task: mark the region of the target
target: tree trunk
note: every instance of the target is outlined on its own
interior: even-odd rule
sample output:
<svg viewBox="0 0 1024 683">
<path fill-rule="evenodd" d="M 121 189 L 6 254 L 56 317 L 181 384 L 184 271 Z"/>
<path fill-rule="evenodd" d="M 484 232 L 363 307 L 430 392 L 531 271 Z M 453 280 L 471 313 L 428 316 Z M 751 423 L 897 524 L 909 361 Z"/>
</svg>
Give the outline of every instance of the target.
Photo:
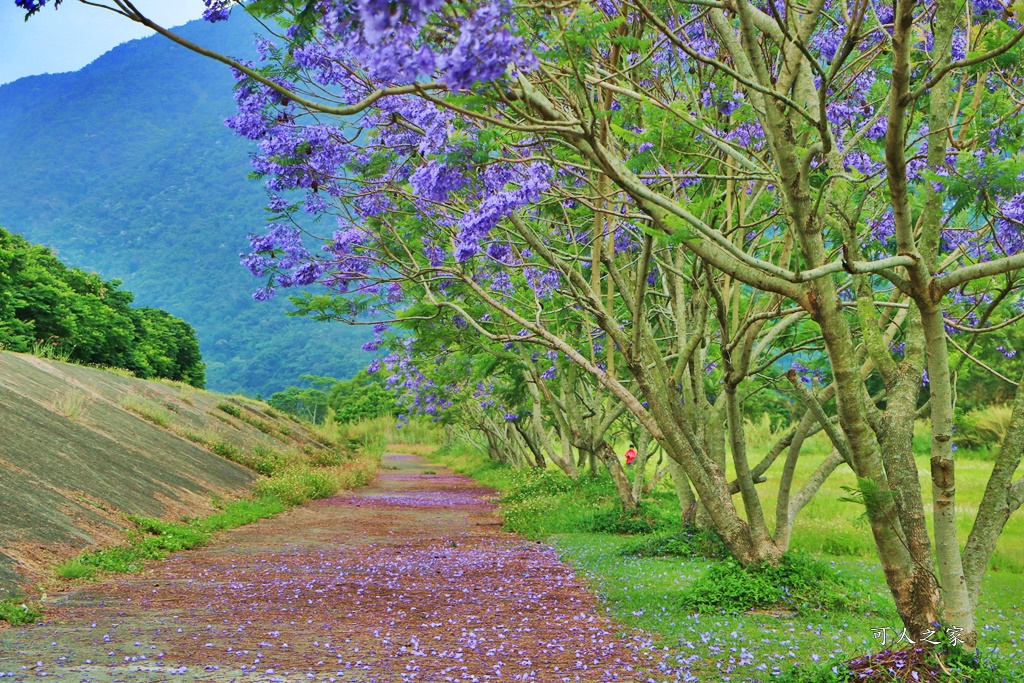
<svg viewBox="0 0 1024 683">
<path fill-rule="evenodd" d="M 697 502 L 689 482 L 681 465 L 674 458 L 669 458 L 668 463 L 669 471 L 672 478 L 677 497 L 679 501 L 682 512 L 681 523 L 684 526 L 695 523 L 697 514 Z"/>
<path fill-rule="evenodd" d="M 629 512 L 636 511 L 639 502 L 634 498 L 631 485 L 618 457 L 610 445 L 603 441 L 594 446 L 592 454 L 601 460 L 611 476 L 624 511 Z"/>
</svg>

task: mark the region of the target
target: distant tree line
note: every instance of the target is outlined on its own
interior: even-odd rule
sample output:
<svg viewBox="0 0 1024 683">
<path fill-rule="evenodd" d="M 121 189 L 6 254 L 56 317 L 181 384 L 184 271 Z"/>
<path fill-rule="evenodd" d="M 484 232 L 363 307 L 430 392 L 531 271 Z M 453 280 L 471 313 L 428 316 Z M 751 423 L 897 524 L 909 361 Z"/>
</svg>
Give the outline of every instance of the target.
<svg viewBox="0 0 1024 683">
<path fill-rule="evenodd" d="M 274 393 L 267 402 L 275 408 L 318 424 L 322 423 L 330 414 L 337 423 L 346 423 L 388 415 L 395 415 L 398 411 L 395 394 L 387 388 L 381 375 L 371 374 L 363 370 L 350 380 L 340 381 L 332 378 L 304 375 L 299 378 L 309 383 L 308 387 L 291 386 L 283 391 Z"/>
<path fill-rule="evenodd" d="M 133 293 L 120 289 L 120 280 L 104 281 L 100 276 L 64 265 L 50 250 L 0 228 L 0 348 L 11 351 L 35 353 L 87 364 L 125 368 L 142 378 L 169 378 L 200 387 L 205 385 L 205 369 L 195 331 L 188 323 L 157 308 L 132 308 Z"/>
</svg>

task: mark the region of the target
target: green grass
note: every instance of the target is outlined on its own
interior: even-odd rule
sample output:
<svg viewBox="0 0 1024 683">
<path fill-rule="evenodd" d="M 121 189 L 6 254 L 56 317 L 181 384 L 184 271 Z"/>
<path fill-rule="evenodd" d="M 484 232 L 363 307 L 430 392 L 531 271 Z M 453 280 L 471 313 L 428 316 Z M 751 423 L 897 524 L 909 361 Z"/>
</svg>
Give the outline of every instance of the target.
<svg viewBox="0 0 1024 683">
<path fill-rule="evenodd" d="M 210 442 L 210 448 L 216 453 L 269 475 L 257 482 L 252 491 L 253 497 L 219 505 L 220 510 L 209 516 L 176 523 L 149 518 L 129 517 L 135 526 L 126 543 L 110 548 L 85 552 L 59 565 L 55 571 L 59 578 L 71 580 L 96 578 L 101 572 L 130 573 L 141 571 L 147 561 L 163 559 L 170 553 L 202 546 L 209 542 L 213 532 L 234 528 L 277 515 L 294 506 L 312 499 L 329 497 L 339 490 L 362 485 L 372 480 L 379 464 L 379 454 L 347 454 L 343 457 L 330 458 L 317 449 L 310 456 L 296 452 L 281 453 L 264 446 L 256 446 L 252 451 L 240 449 L 222 440 Z M 331 459 L 331 464 L 319 465 L 315 463 L 325 458 Z"/>
<path fill-rule="evenodd" d="M 673 665 L 685 660 L 700 682 L 724 680 L 727 669 L 731 681 L 772 680 L 800 663 L 800 676 L 787 679 L 788 683 L 846 683 L 845 678 L 828 678 L 835 663 L 880 650 L 873 628 L 903 629 L 876 558 L 869 530 L 859 519 L 863 508 L 837 500 L 848 494 L 840 487 L 855 485 L 853 475 L 839 470 L 797 520 L 792 546 L 825 564 L 838 582 L 825 595 L 842 599 L 835 604 L 806 604 L 764 601 L 728 607 L 694 605 L 694 587 L 709 584 L 725 592 L 732 591 L 736 576 L 724 571 L 714 543 L 705 538 L 694 542 L 678 527 L 680 510 L 666 479 L 648 499 L 647 514 L 670 521 L 652 534 L 630 535 L 597 532 L 593 525 L 601 510 L 615 510 L 615 495 L 607 478 L 570 480 L 558 471 L 523 472 L 493 463 L 484 455 L 462 446 L 440 449 L 431 459 L 501 491 L 501 507 L 508 529 L 551 542 L 598 594 L 610 615 L 624 627 L 641 629 L 654 636 L 654 646 L 668 648 Z M 1024 515 L 1018 513 L 1010 520 L 986 578 L 977 614 L 980 651 L 1013 661 L 1024 661 L 1024 577 L 1016 558 L 1024 559 Z M 975 510 L 993 463 L 959 454 L 958 469 L 961 524 L 966 539 L 967 513 Z M 827 455 L 828 443 L 815 438 L 798 466 L 797 487 Z M 769 482 L 760 487 L 766 511 L 775 509 L 771 489 L 777 485 L 781 462 L 767 472 Z M 918 458 L 927 503 L 931 503 L 926 456 Z M 770 589 L 776 582 L 766 581 L 757 590 Z M 761 454 L 753 447 L 750 458 L 755 461 Z M 988 683 L 988 679 L 975 677 L 971 683 Z M 808 677 L 818 668 L 821 678 Z"/>
<path fill-rule="evenodd" d="M 848 467 L 842 465 L 825 483 L 819 492 L 799 515 L 794 526 L 791 548 L 808 552 L 874 559 L 876 553 L 869 529 L 863 519 L 863 506 L 841 501 L 847 494 L 843 487 L 856 487 L 856 477 Z M 985 452 L 960 449 L 956 456 L 958 534 L 962 545 L 966 541 L 994 463 Z M 1018 512 L 1009 519 L 989 563 L 990 570 L 1024 575 L 1024 514 Z M 931 526 L 931 486 L 928 450 L 929 436 L 927 426 L 921 423 L 916 430 L 914 448 L 929 530 Z M 798 464 L 794 486 L 799 487 L 826 457 L 831 448 L 826 436 L 820 434 L 810 439 Z M 774 511 L 779 478 L 784 463 L 781 457 L 765 474 L 767 482 L 759 486 L 763 508 L 770 513 Z M 751 448 L 750 459 L 755 463 L 768 449 L 767 444 Z M 1024 476 L 1024 465 L 1016 472 L 1015 479 Z M 774 528 L 773 515 L 769 514 L 769 527 Z M 743 504 L 737 495 L 737 506 Z M 730 465 L 729 476 L 733 476 Z"/>
<path fill-rule="evenodd" d="M 164 559 L 169 553 L 203 546 L 209 542 L 212 532 L 242 526 L 261 519 L 274 517 L 292 506 L 278 498 L 266 495 L 227 503 L 219 512 L 209 516 L 181 523 L 167 522 L 157 519 L 130 516 L 136 527 L 126 544 L 100 550 L 88 551 L 59 565 L 56 570 L 57 576 L 64 579 L 94 579 L 99 572 L 134 573 L 143 570 L 146 561 Z"/>
<path fill-rule="evenodd" d="M 171 413 L 163 408 L 155 405 L 146 400 L 129 395 L 126 395 L 121 398 L 120 403 L 121 407 L 135 414 L 152 423 L 162 427 L 167 428 L 171 425 L 172 421 Z"/>
<path fill-rule="evenodd" d="M 223 402 L 218 403 L 216 407 L 220 410 L 236 418 L 240 418 L 242 414 L 242 409 L 239 407 L 229 403 Z"/>
</svg>

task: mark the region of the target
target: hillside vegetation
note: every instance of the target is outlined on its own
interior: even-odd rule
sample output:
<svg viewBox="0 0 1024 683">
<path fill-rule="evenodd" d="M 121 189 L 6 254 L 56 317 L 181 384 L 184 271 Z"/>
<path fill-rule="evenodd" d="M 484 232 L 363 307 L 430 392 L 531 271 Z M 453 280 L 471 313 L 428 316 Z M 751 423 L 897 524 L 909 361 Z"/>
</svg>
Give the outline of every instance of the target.
<svg viewBox="0 0 1024 683">
<path fill-rule="evenodd" d="M 131 307 L 134 294 L 120 289 L 120 280 L 105 281 L 97 275 L 66 266 L 46 248 L 37 246 L 0 228 L 0 349 L 61 358 L 76 362 L 127 369 L 140 378 L 163 378 L 181 381 L 200 388 L 205 384 L 204 367 L 194 329 L 185 322 L 159 309 Z"/>
<path fill-rule="evenodd" d="M 266 197 L 261 182 L 248 180 L 251 145 L 224 128 L 223 119 L 234 113 L 233 78 L 226 67 L 193 54 L 157 36 L 121 45 L 78 72 L 29 77 L 0 87 L 0 175 L 6 182 L 0 197 L 0 225 L 33 241 L 54 248 L 61 260 L 110 280 L 116 278 L 135 294 L 138 305 L 163 309 L 193 326 L 198 334 L 210 389 L 268 395 L 294 383 L 302 373 L 348 378 L 370 360 L 360 348 L 370 332 L 338 325 L 324 325 L 284 315 L 290 306 L 286 298 L 257 304 L 250 293 L 262 284 L 239 265 L 239 253 L 247 249 L 246 234 L 262 230 Z M 232 55 L 251 56 L 254 25 L 240 21 L 213 26 L 198 21 L 181 28 L 183 36 Z"/>
</svg>

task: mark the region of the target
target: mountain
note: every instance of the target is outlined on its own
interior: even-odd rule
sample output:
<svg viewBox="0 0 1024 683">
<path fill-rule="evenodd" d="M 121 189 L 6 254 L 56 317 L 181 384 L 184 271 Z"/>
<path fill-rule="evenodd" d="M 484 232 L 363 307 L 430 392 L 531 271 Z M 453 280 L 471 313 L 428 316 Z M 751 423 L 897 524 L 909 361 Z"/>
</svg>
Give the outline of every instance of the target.
<svg viewBox="0 0 1024 683">
<path fill-rule="evenodd" d="M 226 66 L 194 54 L 157 35 L 120 45 L 78 72 L 28 77 L 0 87 L 0 225 L 54 249 L 66 263 L 118 280 L 136 294 L 136 304 L 164 309 L 190 323 L 197 331 L 207 369 L 208 387 L 221 392 L 273 393 L 305 373 L 346 378 L 369 363 L 370 355 L 359 348 L 371 336 L 366 329 L 314 322 L 285 315 L 290 305 L 285 296 L 268 303 L 253 302 L 250 293 L 261 284 L 239 265 L 239 253 L 247 249 L 246 235 L 262 230 L 266 194 L 260 181 L 247 180 L 251 143 L 235 137 L 222 123 L 234 111 L 232 75 Z M 234 56 L 251 57 L 255 23 L 243 15 L 215 26 L 198 20 L 177 29 L 187 39 Z"/>
</svg>

